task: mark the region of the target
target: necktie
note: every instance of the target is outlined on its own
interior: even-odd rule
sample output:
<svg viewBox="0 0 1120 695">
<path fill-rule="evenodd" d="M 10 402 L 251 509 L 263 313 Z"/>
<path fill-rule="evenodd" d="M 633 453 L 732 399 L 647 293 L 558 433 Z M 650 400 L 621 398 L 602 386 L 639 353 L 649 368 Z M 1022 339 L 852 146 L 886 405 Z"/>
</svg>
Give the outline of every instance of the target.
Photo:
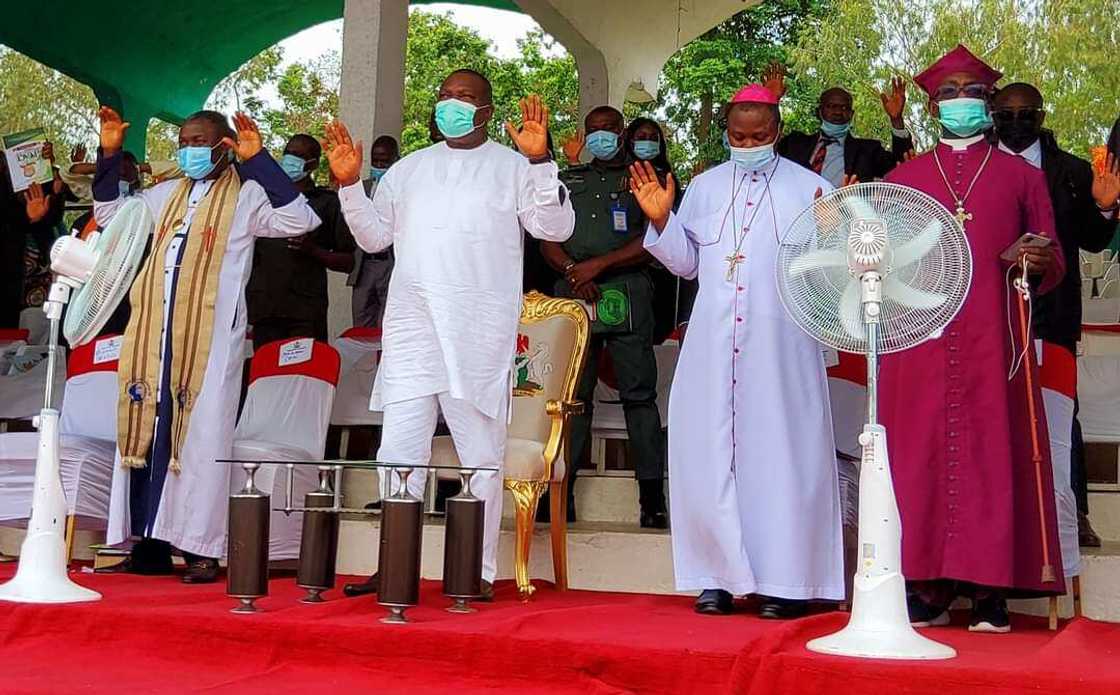
<svg viewBox="0 0 1120 695">
<path fill-rule="evenodd" d="M 811 170 L 818 174 L 821 174 L 826 156 L 828 146 L 838 141 L 835 138 L 829 137 L 822 134 L 819 138 L 817 149 L 815 150 L 811 159 L 810 166 Z"/>
</svg>

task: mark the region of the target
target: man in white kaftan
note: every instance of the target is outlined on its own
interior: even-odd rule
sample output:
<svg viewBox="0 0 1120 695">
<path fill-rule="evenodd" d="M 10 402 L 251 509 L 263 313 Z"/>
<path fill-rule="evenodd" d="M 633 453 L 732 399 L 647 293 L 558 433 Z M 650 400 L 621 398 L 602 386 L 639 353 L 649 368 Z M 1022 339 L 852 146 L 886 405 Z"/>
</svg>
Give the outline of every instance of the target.
<svg viewBox="0 0 1120 695">
<path fill-rule="evenodd" d="M 487 139 L 486 125 L 491 115 L 489 82 L 476 72 L 460 71 L 448 76 L 441 88 L 435 116 L 446 140 L 403 158 L 385 173 L 371 202 L 357 180 L 361 163 L 360 146 L 354 146 L 341 123 L 328 128 L 328 151 L 334 176 L 343 184 L 339 191 L 343 212 L 360 248 L 372 254 L 393 245 L 395 261 L 383 324 L 383 352 L 371 399 L 371 409 L 385 411 L 379 461 L 428 465 L 439 406 L 448 424 L 462 466 L 502 468 L 511 388 L 509 377 L 513 363 L 521 304 L 522 228 L 541 240 L 564 241 L 573 233 L 574 213 L 547 153 L 547 110 L 535 96 L 522 101 L 524 123 L 520 131 L 506 126 L 521 153 Z M 502 499 L 502 475 L 487 472 L 476 475 L 471 489 L 485 502 L 483 582 L 494 581 Z M 421 469 L 409 477 L 409 492 L 422 498 L 426 477 Z M 376 592 L 376 583 L 372 581 L 347 587 L 350 595 Z"/>
<path fill-rule="evenodd" d="M 316 228 L 321 222 L 284 172 L 262 147 L 256 127 L 245 115 L 237 115 L 237 141 L 224 115 L 201 111 L 185 120 L 180 133 L 180 164 L 191 181 L 182 216 L 169 229 L 173 236 L 162 258 L 149 257 L 145 263 L 160 263 L 164 277 L 162 298 L 153 298 L 156 315 L 162 314 L 159 354 L 164 365 L 154 395 L 160 404 L 151 444 L 144 467 L 123 468 L 119 449 L 113 473 L 107 541 L 113 545 L 139 536 L 129 569 L 143 573 L 170 572 L 170 545 L 181 550 L 189 562 L 185 582 L 204 582 L 216 579 L 217 559 L 225 554 L 230 468 L 215 461 L 230 458 L 240 392 L 246 325 L 245 286 L 249 276 L 255 237 L 299 236 Z M 203 377 L 176 461 L 169 443 L 170 384 L 169 351 L 183 346 L 170 344 L 172 308 L 187 314 L 187 306 L 175 296 L 189 292 L 178 280 L 195 213 L 229 166 L 231 150 L 242 159 L 236 170 L 241 182 L 218 272 L 211 340 Z M 127 125 L 108 108 L 101 109 L 102 132 L 94 190 L 94 214 L 99 225 L 107 225 L 127 199 L 118 196 L 119 144 Z M 145 202 L 157 224 L 184 182 L 174 179 L 139 192 L 135 196 Z M 187 151 L 199 152 L 209 148 L 209 156 L 189 158 Z"/>
<path fill-rule="evenodd" d="M 702 591 L 696 607 L 702 613 L 730 613 L 732 595 L 759 594 L 764 597 L 761 616 L 780 619 L 802 614 L 808 599 L 842 600 L 844 591 L 840 508 L 825 366 L 821 346 L 797 327 L 780 303 L 774 271 L 780 235 L 819 192 L 832 189 L 820 176 L 772 153 L 779 129 L 776 101 L 759 85 L 739 92 L 728 115 L 732 160 L 693 178 L 678 212 L 671 213 L 672 183 L 663 184 L 636 164 L 632 169 L 632 189 L 651 221 L 644 247 L 673 273 L 688 279 L 699 278 L 699 288 L 671 391 L 668 430 L 672 541 L 677 590 Z"/>
</svg>

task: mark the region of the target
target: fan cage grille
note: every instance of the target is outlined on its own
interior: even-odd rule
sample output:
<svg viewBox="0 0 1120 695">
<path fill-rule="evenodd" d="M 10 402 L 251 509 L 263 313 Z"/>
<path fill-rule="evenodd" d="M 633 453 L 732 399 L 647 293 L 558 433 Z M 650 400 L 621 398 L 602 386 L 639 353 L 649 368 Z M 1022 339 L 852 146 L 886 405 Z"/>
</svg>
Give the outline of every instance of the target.
<svg viewBox="0 0 1120 695">
<path fill-rule="evenodd" d="M 965 232 L 946 208 L 933 198 L 913 188 L 880 182 L 843 187 L 823 196 L 796 217 L 788 229 L 778 249 L 777 274 L 780 297 L 788 313 L 800 327 L 824 345 L 846 352 L 866 354 L 868 348 L 865 330 L 857 337 L 844 326 L 839 308 L 846 293 L 859 292 L 858 279 L 850 273 L 846 262 L 840 265 L 822 265 L 803 272 L 791 272 L 791 263 L 807 253 L 820 250 L 835 251 L 847 257 L 848 234 L 852 224 L 872 212 L 886 227 L 889 248 L 884 283 L 890 277 L 916 289 L 946 296 L 946 301 L 934 308 L 916 308 L 898 303 L 884 293 L 877 350 L 881 354 L 905 350 L 940 334 L 963 304 L 971 282 L 972 260 Z M 929 227 L 935 219 L 941 229 L 931 249 L 915 262 L 899 267 L 893 266 L 893 254 Z"/>
</svg>

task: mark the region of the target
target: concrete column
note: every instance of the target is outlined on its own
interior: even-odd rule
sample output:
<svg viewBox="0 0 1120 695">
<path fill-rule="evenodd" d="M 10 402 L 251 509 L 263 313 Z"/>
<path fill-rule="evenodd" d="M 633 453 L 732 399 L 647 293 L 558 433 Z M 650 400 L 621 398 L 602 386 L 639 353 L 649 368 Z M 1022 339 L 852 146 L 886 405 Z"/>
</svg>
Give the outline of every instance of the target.
<svg viewBox="0 0 1120 695">
<path fill-rule="evenodd" d="M 367 161 L 370 144 L 378 135 L 388 134 L 399 139 L 402 127 L 405 52 L 408 22 L 408 0 L 345 0 L 340 98 L 340 118 L 348 127 L 355 141 L 361 140 L 364 150 L 363 156 Z M 332 272 L 328 274 L 329 309 L 328 332 L 333 337 L 352 325 L 351 290 L 345 283 L 345 275 Z"/>
</svg>

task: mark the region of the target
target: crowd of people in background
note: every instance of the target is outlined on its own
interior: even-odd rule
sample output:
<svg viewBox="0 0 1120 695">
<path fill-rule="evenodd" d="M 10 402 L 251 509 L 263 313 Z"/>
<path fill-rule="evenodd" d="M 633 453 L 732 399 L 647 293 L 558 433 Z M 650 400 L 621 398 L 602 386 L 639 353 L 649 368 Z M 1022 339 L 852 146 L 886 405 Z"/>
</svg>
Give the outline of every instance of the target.
<svg viewBox="0 0 1120 695">
<path fill-rule="evenodd" d="M 126 197 L 142 196 L 158 218 L 183 231 L 202 210 L 217 215 L 245 272 L 216 280 L 229 296 L 215 306 L 215 346 L 249 324 L 255 346 L 296 336 L 328 341 L 329 272 L 348 276 L 354 326 L 384 328 L 388 358 L 377 378 L 387 426 L 381 449 L 400 460 L 422 459 L 440 406 L 463 457 L 484 466 L 504 432 L 504 398 L 490 398 L 488 382 L 467 390 L 460 358 L 501 372 L 503 351 L 467 346 L 466 327 L 448 319 L 462 307 L 435 273 L 446 250 L 415 240 L 427 194 L 450 205 L 432 225 L 477 235 L 513 233 L 522 238 L 523 255 L 494 253 L 462 281 L 479 283 L 471 317 L 493 310 L 494 326 L 509 329 L 517 319 L 484 302 L 508 291 L 536 291 L 583 301 L 593 321 L 589 358 L 576 395 L 586 408 L 572 420 L 570 447 L 575 470 L 589 463 L 595 390 L 607 361 L 617 383 L 638 490 L 641 527 L 669 528 L 665 478 L 669 469 L 678 588 L 700 591 L 698 612 L 730 613 L 734 594 L 762 593 L 764 617 L 801 616 L 809 599 L 842 599 L 843 575 L 835 465 L 823 370 L 817 345 L 774 315 L 771 240 L 822 191 L 883 178 L 928 192 L 962 215 L 980 267 L 1023 231 L 1056 238 L 1052 251 L 1028 258 L 1041 280 L 1033 327 L 1038 338 L 1075 353 L 1081 325 L 1080 251 L 1101 251 L 1114 241 L 1120 192 L 1120 120 L 1097 167 L 1062 150 L 1045 124 L 1045 96 L 1028 83 L 995 86 L 1002 76 L 960 46 L 916 78 L 941 129 L 939 145 L 920 155 L 905 121 L 906 82 L 896 78 L 881 98 L 892 136 L 890 146 L 852 133 L 853 98 L 842 86 L 820 94 L 816 132 L 785 132 L 781 117 L 782 73 L 774 68 L 735 95 L 720 116 L 727 157 L 680 188 L 669 154 L 667 134 L 655 120 L 596 105 L 561 148 L 567 167 L 556 167 L 546 108 L 531 98 L 522 103 L 523 124 L 507 128 L 515 150 L 487 139 L 490 87 L 486 77 L 465 69 L 445 80 L 431 118 L 431 147 L 403 158 L 393 136 L 377 136 L 365 155 L 338 123 L 328 127 L 326 145 L 309 132 L 291 135 L 277 163 L 264 151 L 252 120 L 200 111 L 180 131 L 179 171 L 156 170 L 121 149 L 127 124 L 104 108 L 97 163 L 77 149 L 49 183 L 17 196 L 3 176 L 0 192 L 0 327 L 16 327 L 29 298 L 25 260 L 31 248 L 43 266 L 68 204 L 92 197 L 95 206 L 71 222 L 69 233 L 83 237 L 108 222 Z M 977 528 L 1003 513 L 1009 529 L 1022 511 L 992 506 L 993 484 L 1015 490 L 1022 483 L 1014 469 L 999 481 L 961 482 L 982 456 L 1021 459 L 1021 441 L 991 441 L 956 454 L 957 437 L 979 418 L 1003 412 L 1009 433 L 1021 430 L 1000 345 L 964 366 L 955 353 L 1002 337 L 974 327 L 1001 320 L 1001 285 L 978 286 L 948 337 L 883 363 L 883 418 L 891 422 L 898 461 L 924 461 L 923 467 L 896 472 L 908 538 L 934 546 L 959 534 L 969 538 L 933 554 L 907 544 L 911 616 L 916 624 L 944 624 L 949 603 L 960 594 L 974 598 L 974 629 L 1006 631 L 1006 597 L 1052 590 L 993 559 L 1024 550 L 1006 537 L 977 541 Z M 154 422 L 149 448 L 121 452 L 132 492 L 117 518 L 118 538 L 141 537 L 130 569 L 150 573 L 168 568 L 172 545 L 188 554 L 188 581 L 213 581 L 221 548 L 225 495 L 218 495 L 207 510 L 184 506 L 175 486 L 209 484 L 166 474 L 204 459 L 208 448 L 164 431 L 190 410 L 138 393 L 135 406 Z M 668 448 L 659 407 L 655 346 L 671 337 L 685 344 L 670 416 Z M 183 256 L 199 253 L 184 231 L 150 249 L 172 306 Z M 1075 496 L 1082 545 L 1100 545 L 1088 521 L 1086 478 L 1076 417 L 1068 423 L 1075 453 L 1067 492 Z M 228 435 L 237 394 L 200 393 L 194 415 Z M 413 373 L 408 351 L 427 340 L 464 351 L 433 372 Z M 149 342 L 163 337 L 138 334 L 130 312 L 153 310 L 124 302 L 104 330 Z M 239 372 L 240 351 L 213 348 L 208 368 Z M 936 510 L 911 503 L 933 485 L 957 502 Z M 607 321 L 595 308 L 606 291 L 623 298 L 624 314 Z M 495 518 L 488 508 L 486 580 L 494 578 Z M 217 210 L 209 190 L 238 190 L 236 209 Z M 756 452 L 762 442 L 784 477 L 759 468 Z M 519 285 L 502 276 L 501 259 L 523 265 Z M 945 367 L 939 380 L 912 367 L 921 358 Z M 966 381 L 972 403 L 962 408 L 956 380 Z M 503 214 L 483 220 L 480 195 Z M 730 193 L 731 234 L 719 218 Z M 578 519 L 571 475 L 568 520 Z M 234 313 L 243 290 L 248 316 Z M 163 319 L 169 331 L 177 319 L 168 308 Z M 322 180 L 324 153 L 332 176 Z M 502 207 L 517 195 L 517 211 Z M 480 170 L 475 187 L 463 183 Z"/>
</svg>

